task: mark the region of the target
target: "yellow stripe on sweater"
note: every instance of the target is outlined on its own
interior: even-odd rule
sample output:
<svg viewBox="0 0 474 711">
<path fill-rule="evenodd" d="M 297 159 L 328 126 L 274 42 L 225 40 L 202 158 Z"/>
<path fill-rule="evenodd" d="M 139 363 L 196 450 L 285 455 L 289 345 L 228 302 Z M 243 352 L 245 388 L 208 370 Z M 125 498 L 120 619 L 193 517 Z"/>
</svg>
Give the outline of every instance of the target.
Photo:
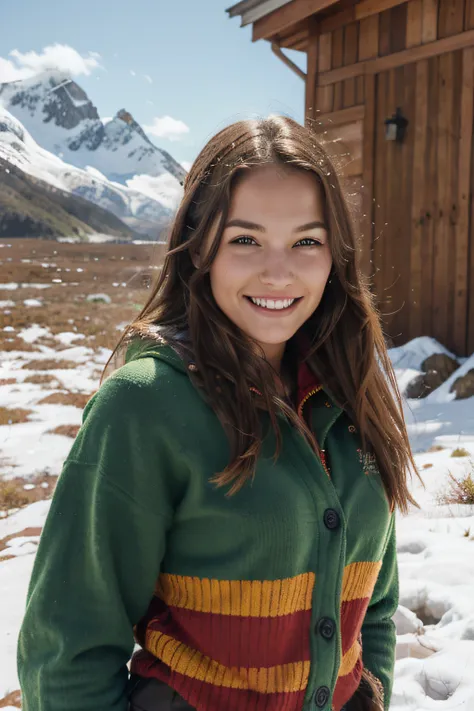
<svg viewBox="0 0 474 711">
<path fill-rule="evenodd" d="M 308 573 L 290 578 L 273 581 L 254 581 L 222 580 L 161 574 L 154 593 L 169 606 L 187 609 L 198 612 L 249 617 L 275 617 L 292 614 L 299 611 L 310 610 L 312 606 L 312 598 L 315 581 L 315 573 Z"/>
<path fill-rule="evenodd" d="M 343 575 L 343 580 L 341 598 L 341 602 L 349 601 L 362 598 L 371 597 L 382 565 L 381 561 L 375 562 L 359 562 L 353 563 L 345 567 Z"/>
<path fill-rule="evenodd" d="M 341 661 L 338 673 L 338 677 L 344 676 L 352 672 L 356 664 L 361 652 L 361 645 L 357 639 L 353 644 L 347 651 L 344 655 Z"/>
<path fill-rule="evenodd" d="M 184 676 L 220 687 L 244 690 L 250 690 L 262 693 L 280 693 L 297 692 L 305 689 L 308 683 L 310 667 L 310 662 L 300 662 L 270 667 L 254 668 L 232 668 L 226 667 L 171 637 L 158 631 L 148 630 L 146 637 L 146 649 L 171 668 L 171 670 Z"/>
</svg>

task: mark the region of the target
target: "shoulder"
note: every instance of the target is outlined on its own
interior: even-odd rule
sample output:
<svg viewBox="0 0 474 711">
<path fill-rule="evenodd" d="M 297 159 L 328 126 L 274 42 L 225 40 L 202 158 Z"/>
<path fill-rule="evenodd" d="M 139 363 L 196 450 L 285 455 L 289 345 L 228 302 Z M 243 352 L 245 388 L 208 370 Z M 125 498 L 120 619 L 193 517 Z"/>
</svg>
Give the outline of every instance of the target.
<svg viewBox="0 0 474 711">
<path fill-rule="evenodd" d="M 91 410 L 99 408 L 105 411 L 117 412 L 126 411 L 128 415 L 149 413 L 148 407 L 160 409 L 165 406 L 168 411 L 172 407 L 176 392 L 186 392 L 190 398 L 194 389 L 185 373 L 178 372 L 170 365 L 164 361 L 153 357 L 147 356 L 129 362 L 114 371 L 100 386 L 86 406 L 84 413 L 86 417 Z"/>
</svg>

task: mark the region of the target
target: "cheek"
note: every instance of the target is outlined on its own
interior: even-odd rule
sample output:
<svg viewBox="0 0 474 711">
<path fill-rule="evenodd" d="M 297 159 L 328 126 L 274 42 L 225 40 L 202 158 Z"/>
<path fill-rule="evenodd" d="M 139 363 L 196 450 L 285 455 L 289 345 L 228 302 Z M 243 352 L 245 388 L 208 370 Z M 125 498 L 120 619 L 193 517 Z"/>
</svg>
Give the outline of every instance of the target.
<svg viewBox="0 0 474 711">
<path fill-rule="evenodd" d="M 243 288 L 252 272 L 250 259 L 239 259 L 230 254 L 224 252 L 217 255 L 210 269 L 210 279 L 213 292 L 220 292 L 223 290 L 228 294 L 230 289 L 236 289 Z"/>
</svg>

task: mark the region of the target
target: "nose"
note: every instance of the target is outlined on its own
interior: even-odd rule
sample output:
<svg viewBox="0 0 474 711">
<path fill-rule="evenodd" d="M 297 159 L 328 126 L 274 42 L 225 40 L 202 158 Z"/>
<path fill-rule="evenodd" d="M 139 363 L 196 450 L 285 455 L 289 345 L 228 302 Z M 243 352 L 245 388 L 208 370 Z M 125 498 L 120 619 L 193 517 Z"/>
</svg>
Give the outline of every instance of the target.
<svg viewBox="0 0 474 711">
<path fill-rule="evenodd" d="M 268 255 L 262 268 L 260 275 L 260 281 L 263 285 L 281 289 L 290 286 L 294 281 L 294 275 L 288 263 L 288 255 L 275 255 Z"/>
</svg>

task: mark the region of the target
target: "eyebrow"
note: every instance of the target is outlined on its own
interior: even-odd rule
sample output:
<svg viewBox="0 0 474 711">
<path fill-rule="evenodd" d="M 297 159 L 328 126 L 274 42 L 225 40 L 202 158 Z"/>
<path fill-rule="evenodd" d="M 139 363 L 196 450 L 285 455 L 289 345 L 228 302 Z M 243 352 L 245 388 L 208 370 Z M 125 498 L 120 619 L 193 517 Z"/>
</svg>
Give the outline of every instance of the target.
<svg viewBox="0 0 474 711">
<path fill-rule="evenodd" d="M 231 220 L 226 224 L 225 228 L 234 227 L 238 227 L 260 232 L 266 232 L 265 227 L 256 223 L 236 218 Z M 318 228 L 327 229 L 327 226 L 325 222 L 320 220 L 316 220 L 302 225 L 292 230 L 296 233 L 304 232 Z"/>
</svg>

